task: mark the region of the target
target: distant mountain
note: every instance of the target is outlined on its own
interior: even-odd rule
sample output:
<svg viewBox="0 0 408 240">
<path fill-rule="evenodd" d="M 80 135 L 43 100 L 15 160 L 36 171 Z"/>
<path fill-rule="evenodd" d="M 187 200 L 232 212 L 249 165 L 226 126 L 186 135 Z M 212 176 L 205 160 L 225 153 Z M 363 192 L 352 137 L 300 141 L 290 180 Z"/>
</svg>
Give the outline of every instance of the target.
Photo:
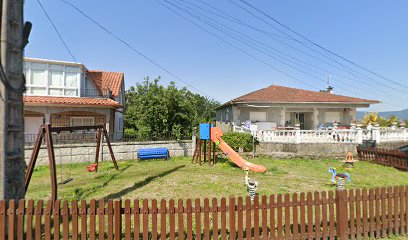
<svg viewBox="0 0 408 240">
<path fill-rule="evenodd" d="M 383 117 L 388 118 L 391 116 L 395 116 L 399 119 L 402 120 L 408 120 L 408 109 L 406 109 L 399 111 L 395 111 L 379 112 L 378 114 Z M 366 112 L 363 112 L 357 111 L 357 119 L 362 119 L 365 113 Z"/>
</svg>

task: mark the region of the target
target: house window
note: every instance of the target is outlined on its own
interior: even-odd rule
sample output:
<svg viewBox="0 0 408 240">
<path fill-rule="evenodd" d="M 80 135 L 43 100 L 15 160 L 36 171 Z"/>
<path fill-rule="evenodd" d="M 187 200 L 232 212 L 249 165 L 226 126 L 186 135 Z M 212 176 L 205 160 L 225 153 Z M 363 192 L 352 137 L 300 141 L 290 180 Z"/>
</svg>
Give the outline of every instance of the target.
<svg viewBox="0 0 408 240">
<path fill-rule="evenodd" d="M 72 67 L 61 64 L 40 63 L 30 62 L 26 62 L 24 68 L 25 75 L 27 80 L 26 88 L 27 87 L 26 95 L 57 96 L 78 96 L 78 91 L 80 79 L 80 74 L 81 69 L 78 67 Z"/>
<path fill-rule="evenodd" d="M 94 117 L 71 117 L 70 120 L 70 125 L 73 126 L 89 126 L 94 125 Z"/>
<path fill-rule="evenodd" d="M 250 112 L 250 118 L 249 120 L 253 122 L 266 122 L 267 118 L 266 116 L 266 112 Z"/>
</svg>

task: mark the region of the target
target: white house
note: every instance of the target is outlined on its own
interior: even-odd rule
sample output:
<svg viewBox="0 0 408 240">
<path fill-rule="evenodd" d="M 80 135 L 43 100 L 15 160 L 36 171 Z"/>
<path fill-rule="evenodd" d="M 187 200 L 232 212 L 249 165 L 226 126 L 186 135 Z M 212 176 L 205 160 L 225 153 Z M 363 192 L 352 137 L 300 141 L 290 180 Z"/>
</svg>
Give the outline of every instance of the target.
<svg viewBox="0 0 408 240">
<path fill-rule="evenodd" d="M 336 122 L 342 124 L 349 124 L 356 119 L 356 108 L 367 108 L 372 104 L 381 103 L 378 101 L 338 95 L 333 94 L 333 88 L 319 92 L 273 85 L 268 87 L 249 93 L 231 100 L 217 108 L 216 118 L 218 122 L 229 123 L 234 123 L 238 125 L 250 120 L 252 124 L 256 124 L 258 130 L 269 130 L 293 126 L 298 123 L 301 129 L 314 129 L 325 123 L 331 123 Z"/>
<path fill-rule="evenodd" d="M 26 81 L 26 91 L 24 97 L 24 108 L 25 134 L 36 134 L 40 125 L 46 123 L 50 123 L 54 126 L 75 126 L 99 124 L 106 124 L 109 132 L 117 137 L 123 132 L 123 112 L 125 105 L 125 96 L 124 73 L 89 70 L 82 64 L 70 62 L 30 58 L 24 58 L 24 70 Z"/>
</svg>

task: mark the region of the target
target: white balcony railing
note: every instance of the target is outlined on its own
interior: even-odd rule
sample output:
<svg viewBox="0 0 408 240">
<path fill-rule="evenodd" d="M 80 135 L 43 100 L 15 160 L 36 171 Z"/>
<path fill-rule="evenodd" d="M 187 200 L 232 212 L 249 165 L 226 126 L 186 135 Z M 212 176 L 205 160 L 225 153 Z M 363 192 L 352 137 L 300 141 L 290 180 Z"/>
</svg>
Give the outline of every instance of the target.
<svg viewBox="0 0 408 240">
<path fill-rule="evenodd" d="M 267 130 L 252 132 L 260 142 L 290 143 L 362 143 L 363 140 L 376 140 L 378 143 L 383 142 L 404 141 L 408 141 L 408 133 L 407 129 L 374 129 L 370 130 L 364 129 L 336 129 L 334 130 Z M 247 127 L 244 131 L 241 127 L 234 126 L 234 131 L 242 131 L 251 132 Z"/>
</svg>

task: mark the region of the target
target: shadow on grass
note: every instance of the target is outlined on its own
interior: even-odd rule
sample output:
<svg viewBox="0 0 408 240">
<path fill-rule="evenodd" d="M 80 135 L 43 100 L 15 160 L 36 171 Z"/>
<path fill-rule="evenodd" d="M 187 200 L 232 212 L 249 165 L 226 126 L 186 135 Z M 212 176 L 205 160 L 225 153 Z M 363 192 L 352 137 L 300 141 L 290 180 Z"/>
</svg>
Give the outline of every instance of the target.
<svg viewBox="0 0 408 240">
<path fill-rule="evenodd" d="M 147 177 L 147 178 L 139 182 L 134 183 L 133 185 L 120 191 L 116 193 L 111 194 L 105 197 L 104 199 L 107 200 L 111 199 L 120 198 L 125 195 L 131 192 L 148 184 L 158 178 L 160 178 L 172 173 L 180 169 L 185 167 L 185 165 L 181 165 L 174 168 L 156 175 Z"/>
</svg>

